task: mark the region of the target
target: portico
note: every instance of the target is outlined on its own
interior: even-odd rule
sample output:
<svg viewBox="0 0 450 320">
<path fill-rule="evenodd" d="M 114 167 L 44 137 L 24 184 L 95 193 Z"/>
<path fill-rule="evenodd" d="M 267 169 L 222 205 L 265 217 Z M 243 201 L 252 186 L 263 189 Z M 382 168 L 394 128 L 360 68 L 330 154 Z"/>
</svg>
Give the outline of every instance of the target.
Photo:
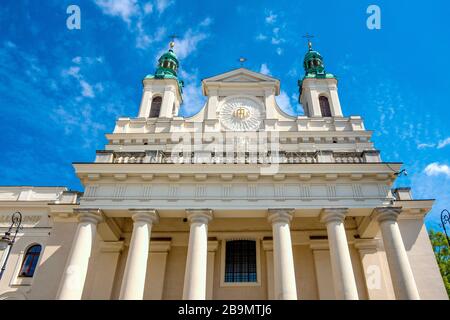
<svg viewBox="0 0 450 320">
<path fill-rule="evenodd" d="M 120 286 L 120 293 L 117 299 L 144 299 L 144 291 L 151 291 L 156 278 L 168 276 L 167 267 L 153 275 L 153 279 L 147 275 L 152 268 L 152 263 L 159 264 L 160 260 L 153 262 L 150 256 L 150 244 L 154 242 L 156 246 L 163 238 L 169 245 L 164 260 L 164 266 L 171 261 L 166 259 L 171 246 L 179 246 L 181 240 L 187 247 L 182 259 L 184 260 L 182 294 L 179 298 L 190 300 L 200 300 L 214 298 L 216 290 L 224 290 L 211 283 L 218 276 L 223 276 L 218 265 L 224 263 L 217 253 L 213 259 L 209 259 L 209 255 L 212 239 L 217 242 L 240 238 L 255 239 L 259 244 L 271 242 L 270 250 L 264 250 L 264 257 L 258 262 L 264 265 L 264 274 L 259 274 L 267 298 L 282 299 L 305 299 L 309 294 L 297 289 L 302 287 L 300 274 L 302 270 L 300 257 L 293 252 L 299 248 L 309 248 L 313 254 L 318 233 L 324 241 L 321 249 L 329 256 L 324 258 L 331 264 L 332 278 L 332 287 L 335 299 L 354 299 L 367 298 L 367 292 L 358 292 L 357 283 L 360 288 L 366 286 L 367 277 L 360 258 L 351 257 L 351 249 L 354 245 L 356 232 L 347 208 L 323 208 L 317 217 L 308 217 L 302 209 L 285 208 L 275 208 L 266 210 L 266 219 L 259 217 L 260 211 L 251 212 L 236 210 L 237 213 L 226 216 L 223 210 L 218 210 L 218 219 L 213 209 L 185 209 L 184 216 L 187 221 L 181 223 L 186 225 L 184 235 L 169 237 L 168 227 L 174 223 L 180 223 L 181 217 L 175 217 L 165 210 L 129 208 L 127 220 L 132 224 L 132 230 L 129 236 L 127 253 L 124 257 L 125 267 L 120 277 L 116 273 L 114 286 Z M 61 281 L 58 299 L 80 299 L 85 288 L 86 270 L 90 269 L 88 264 L 90 253 L 87 244 L 92 247 L 98 225 L 105 224 L 105 219 L 111 219 L 100 209 L 79 209 L 77 213 L 79 221 L 78 230 L 75 237 L 64 276 Z M 417 289 L 409 263 L 401 239 L 386 251 L 392 282 L 396 297 L 400 299 L 418 299 Z M 397 237 L 395 223 L 402 208 L 374 208 L 372 218 L 376 222 L 388 218 L 395 226 L 387 228 L 380 224 L 382 239 L 392 242 L 392 237 Z M 215 218 L 221 224 L 227 221 L 235 226 L 231 235 L 214 225 Z M 75 267 L 85 279 L 78 277 L 78 285 L 73 287 Z M 320 289 L 322 281 L 320 272 L 315 272 L 315 285 Z M 238 212 L 241 212 L 242 227 L 239 226 Z M 163 221 L 164 227 L 158 230 L 159 221 Z M 360 269 L 355 279 L 354 266 Z M 80 246 L 84 248 L 82 254 L 78 253 Z M 91 232 L 82 232 L 87 226 Z M 328 290 L 322 284 L 322 290 Z M 321 260 L 314 259 L 316 264 Z M 248 219 L 255 222 L 249 224 Z M 318 232 L 317 225 L 322 231 Z M 165 279 L 161 279 L 164 286 Z M 209 286 L 212 292 L 208 293 Z M 255 228 L 248 227 L 253 224 Z M 160 285 L 155 285 L 161 290 Z M 211 224 L 213 229 L 209 230 Z"/>
</svg>

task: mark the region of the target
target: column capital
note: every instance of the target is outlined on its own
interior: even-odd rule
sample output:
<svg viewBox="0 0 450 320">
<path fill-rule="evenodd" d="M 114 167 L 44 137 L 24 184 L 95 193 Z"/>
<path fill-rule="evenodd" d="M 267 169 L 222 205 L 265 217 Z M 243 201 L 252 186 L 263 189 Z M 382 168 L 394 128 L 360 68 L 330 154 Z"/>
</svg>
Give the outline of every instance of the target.
<svg viewBox="0 0 450 320">
<path fill-rule="evenodd" d="M 78 218 L 79 222 L 88 222 L 92 223 L 96 225 L 104 220 L 104 216 L 103 215 L 102 210 L 101 210 L 97 208 L 76 208 L 75 210 L 74 208 L 74 213 Z"/>
<path fill-rule="evenodd" d="M 397 221 L 398 217 L 402 210 L 401 207 L 380 207 L 374 209 L 373 216 L 379 223 L 386 221 Z"/>
<path fill-rule="evenodd" d="M 160 222 L 159 221 L 159 216 L 158 212 L 154 209 L 131 209 L 129 210 L 132 214 L 132 218 L 134 222 L 145 222 L 151 224 Z"/>
<path fill-rule="evenodd" d="M 212 221 L 213 215 L 213 210 L 209 209 L 186 209 L 187 218 L 191 224 L 196 222 L 208 224 L 211 219 Z"/>
<path fill-rule="evenodd" d="M 320 214 L 319 218 L 321 222 L 327 224 L 331 222 L 343 222 L 345 218 L 348 211 L 348 209 L 346 208 L 324 208 Z"/>
<path fill-rule="evenodd" d="M 291 224 L 290 223 L 294 215 L 294 209 L 275 208 L 273 209 L 269 209 L 268 212 L 268 219 L 272 224 L 275 223 L 279 222 Z"/>
</svg>

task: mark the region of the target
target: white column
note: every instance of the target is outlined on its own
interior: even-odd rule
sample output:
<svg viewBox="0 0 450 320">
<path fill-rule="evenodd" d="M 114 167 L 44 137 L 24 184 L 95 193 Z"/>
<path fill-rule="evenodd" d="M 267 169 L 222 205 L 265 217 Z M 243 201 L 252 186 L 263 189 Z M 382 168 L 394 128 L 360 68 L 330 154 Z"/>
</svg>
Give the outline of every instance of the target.
<svg viewBox="0 0 450 320">
<path fill-rule="evenodd" d="M 335 293 L 338 300 L 358 300 L 358 294 L 350 255 L 344 224 L 345 215 L 348 209 L 337 208 L 335 209 L 324 209 L 321 214 L 320 218 L 322 222 L 326 224 L 327 229 L 329 246 Z"/>
<path fill-rule="evenodd" d="M 159 220 L 158 213 L 154 210 L 142 210 L 132 210 L 134 214 L 132 216 L 134 223 L 125 269 L 123 277 L 119 299 L 122 300 L 142 300 L 144 292 L 150 241 L 152 224 Z"/>
<path fill-rule="evenodd" d="M 148 87 L 146 88 L 144 87 L 142 95 L 141 103 L 139 111 L 138 117 L 141 117 L 148 118 L 150 114 L 150 111 L 152 99 L 152 94 L 153 94 L 150 88 Z"/>
<path fill-rule="evenodd" d="M 98 223 L 103 220 L 101 212 L 99 209 L 80 209 L 75 211 L 78 215 L 79 221 L 71 249 L 60 284 L 56 299 L 61 300 L 80 300 L 82 296 L 90 257 Z"/>
<path fill-rule="evenodd" d="M 292 210 L 284 209 L 269 209 L 268 219 L 272 223 L 273 239 L 274 271 L 274 283 L 275 299 L 280 300 L 297 300 L 296 282 L 291 239 L 290 228 L 290 221 L 292 220 L 293 216 Z"/>
<path fill-rule="evenodd" d="M 175 92 L 176 88 L 173 86 L 167 86 L 165 89 L 162 100 L 162 103 L 160 111 L 160 117 L 163 118 L 172 118 L 173 116 L 173 110 L 175 99 Z"/>
<path fill-rule="evenodd" d="M 377 208 L 375 211 L 375 217 L 379 224 L 381 231 L 385 250 L 395 294 L 397 299 L 408 300 L 419 300 L 420 298 L 418 291 L 402 238 L 397 221 L 398 216 L 401 211 L 401 208 Z"/>
<path fill-rule="evenodd" d="M 204 209 L 202 210 L 187 210 L 187 217 L 190 223 L 190 230 L 189 241 L 186 265 L 184 282 L 183 299 L 186 300 L 205 300 L 206 298 L 207 261 L 208 231 L 208 223 L 212 218 L 212 210 Z"/>
</svg>

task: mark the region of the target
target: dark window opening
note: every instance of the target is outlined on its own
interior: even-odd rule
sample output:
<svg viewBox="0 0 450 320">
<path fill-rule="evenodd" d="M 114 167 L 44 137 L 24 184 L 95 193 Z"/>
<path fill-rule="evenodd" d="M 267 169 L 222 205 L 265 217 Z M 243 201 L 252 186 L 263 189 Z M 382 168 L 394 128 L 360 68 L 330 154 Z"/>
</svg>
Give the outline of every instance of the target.
<svg viewBox="0 0 450 320">
<path fill-rule="evenodd" d="M 256 248 L 256 242 L 251 240 L 236 240 L 234 241 L 226 241 L 225 279 L 225 282 L 231 283 L 240 282 L 257 282 Z"/>
<path fill-rule="evenodd" d="M 21 277 L 33 277 L 37 264 L 41 251 L 41 245 L 32 245 L 27 251 L 25 255 L 19 275 Z"/>
<path fill-rule="evenodd" d="M 162 101 L 162 97 L 154 97 L 151 104 L 150 114 L 150 118 L 152 118 L 159 117 Z"/>
<path fill-rule="evenodd" d="M 322 116 L 325 117 L 331 117 L 331 111 L 329 102 L 328 98 L 324 96 L 320 96 L 319 99 L 320 107 Z"/>
</svg>

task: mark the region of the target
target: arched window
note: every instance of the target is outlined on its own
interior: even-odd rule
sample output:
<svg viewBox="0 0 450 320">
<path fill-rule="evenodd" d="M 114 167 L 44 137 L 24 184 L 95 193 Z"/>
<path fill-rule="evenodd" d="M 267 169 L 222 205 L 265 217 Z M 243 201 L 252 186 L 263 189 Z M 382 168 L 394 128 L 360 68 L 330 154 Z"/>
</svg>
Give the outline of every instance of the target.
<svg viewBox="0 0 450 320">
<path fill-rule="evenodd" d="M 257 282 L 257 271 L 256 248 L 256 242 L 251 240 L 234 240 L 226 242 L 225 263 L 225 283 L 242 282 Z"/>
<path fill-rule="evenodd" d="M 33 277 L 42 248 L 39 244 L 29 247 L 25 255 L 19 275 L 21 277 Z"/>
<path fill-rule="evenodd" d="M 329 102 L 328 98 L 324 96 L 320 96 L 319 99 L 320 107 L 322 116 L 325 117 L 331 117 L 331 111 Z"/>
<path fill-rule="evenodd" d="M 158 97 L 160 96 L 153 98 L 151 105 L 150 114 L 150 118 L 152 118 L 159 117 L 162 101 L 162 97 Z"/>
</svg>

